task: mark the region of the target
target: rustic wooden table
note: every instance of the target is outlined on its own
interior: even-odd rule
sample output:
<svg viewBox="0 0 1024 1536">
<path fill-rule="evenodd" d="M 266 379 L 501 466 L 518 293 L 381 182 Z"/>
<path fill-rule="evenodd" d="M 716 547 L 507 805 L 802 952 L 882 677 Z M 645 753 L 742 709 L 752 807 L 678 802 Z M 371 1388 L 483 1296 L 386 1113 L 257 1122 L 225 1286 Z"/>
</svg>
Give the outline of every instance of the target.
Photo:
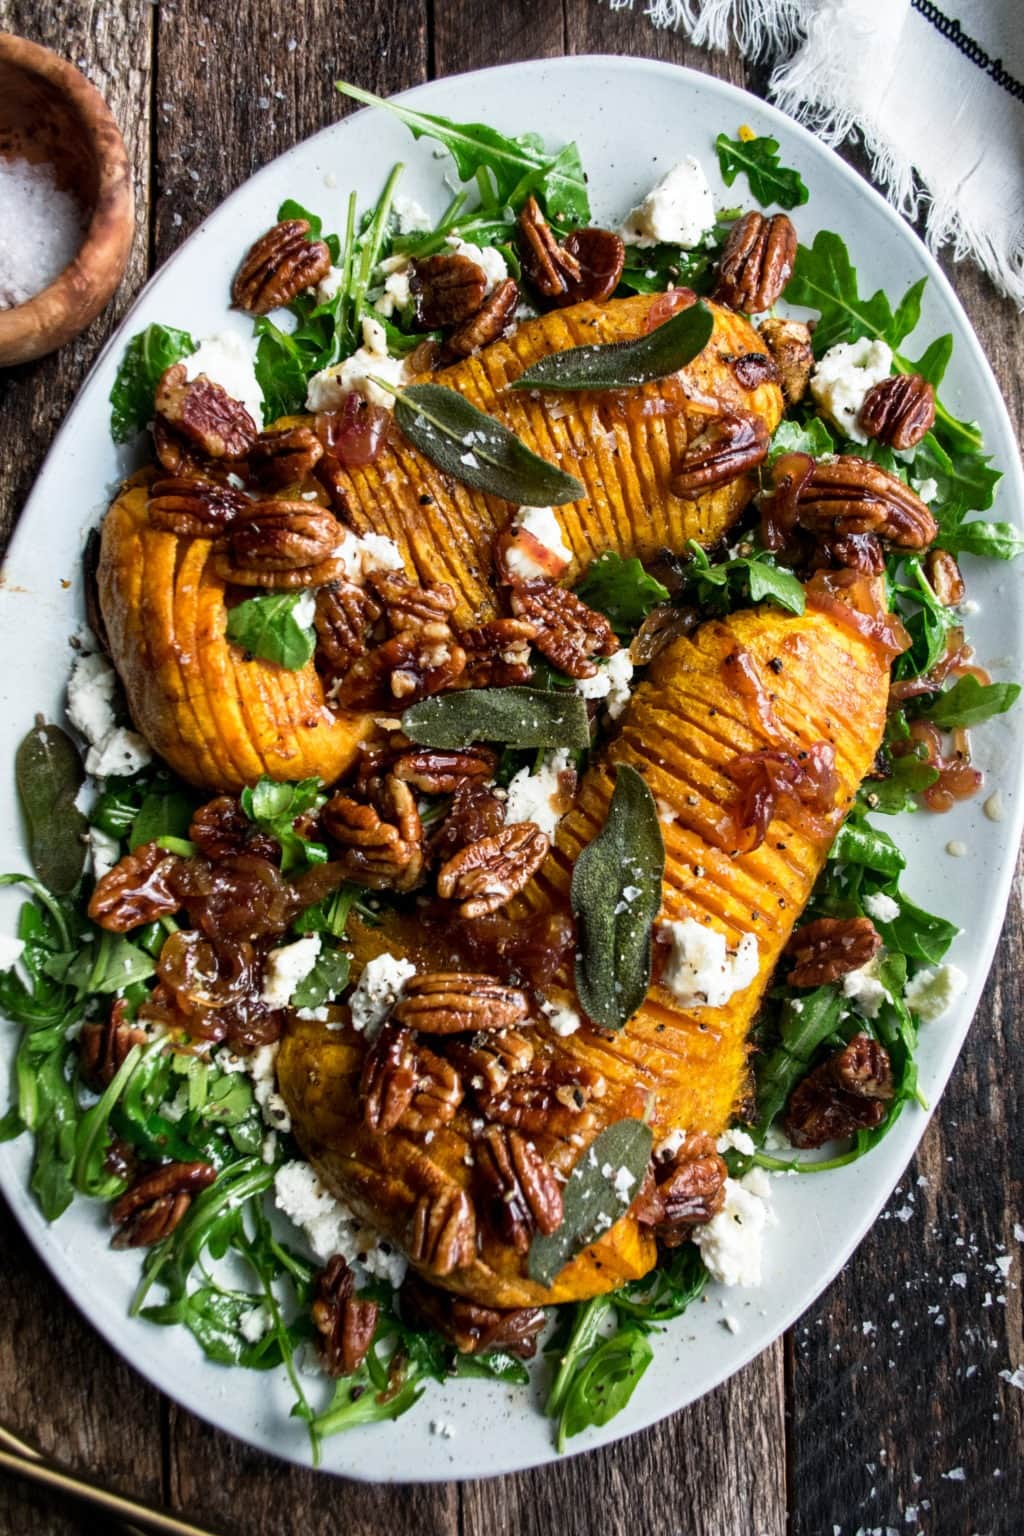
<svg viewBox="0 0 1024 1536">
<path fill-rule="evenodd" d="M 944 1100 L 889 1207 L 841 1276 L 793 1331 L 720 1389 L 665 1423 L 607 1450 L 495 1482 L 373 1488 L 316 1476 L 259 1454 L 188 1415 L 145 1383 L 88 1327 L 89 1297 L 74 1312 L 0 1203 L 0 1418 L 57 1458 L 111 1485 L 189 1513 L 216 1531 L 262 1536 L 390 1533 L 394 1536 L 590 1536 L 642 1531 L 647 1536 L 903 1536 L 1015 1536 L 1024 1529 L 1024 1396 L 999 1376 L 1022 1361 L 1020 1225 L 1024 1221 L 1022 911 L 1015 889 L 1000 952 L 971 1036 Z M 13 524 L 53 435 L 97 351 L 148 276 L 228 193 L 264 163 L 347 110 L 331 86 L 341 76 L 385 95 L 430 77 L 528 57 L 593 52 L 648 54 L 693 66 L 758 91 L 765 78 L 732 55 L 700 53 L 630 11 L 612 12 L 597 0 L 300 0 L 287 7 L 261 0 L 0 0 L 0 28 L 27 35 L 73 59 L 104 92 L 125 134 L 136 175 L 138 230 L 128 273 L 109 311 L 60 355 L 0 374 L 0 530 Z M 965 265 L 950 274 L 990 357 L 1018 426 L 1024 418 L 1024 321 L 975 269 Z M 86 1512 L 0 1480 L 0 1536 L 95 1532 L 100 1528 Z"/>
</svg>

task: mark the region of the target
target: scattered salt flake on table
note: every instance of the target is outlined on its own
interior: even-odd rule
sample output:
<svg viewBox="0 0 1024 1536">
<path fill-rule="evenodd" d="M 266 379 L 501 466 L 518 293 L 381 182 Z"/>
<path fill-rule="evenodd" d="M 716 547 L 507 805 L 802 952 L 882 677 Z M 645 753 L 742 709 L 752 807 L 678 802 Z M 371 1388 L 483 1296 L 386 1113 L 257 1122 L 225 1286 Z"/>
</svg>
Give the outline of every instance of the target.
<svg viewBox="0 0 1024 1536">
<path fill-rule="evenodd" d="M 72 196 L 57 185 L 53 167 L 47 163 L 31 163 L 23 158 L 0 159 L 0 205 L 4 215 L 0 225 L 0 311 L 23 304 L 50 285 L 75 257 L 83 234 L 83 213 Z"/>
<path fill-rule="evenodd" d="M 956 1467 L 942 1474 L 944 1480 L 963 1482 L 966 1481 L 966 1473 L 963 1467 Z"/>
<path fill-rule="evenodd" d="M 967 1282 L 967 1275 L 963 1272 L 956 1272 L 951 1277 L 951 1283 L 962 1288 L 966 1288 Z"/>
<path fill-rule="evenodd" d="M 1013 1261 L 1012 1256 L 1008 1254 L 996 1256 L 995 1262 L 996 1266 L 1004 1278 L 1008 1277 Z"/>
<path fill-rule="evenodd" d="M 999 1372 L 1000 1378 L 1019 1390 L 1024 1391 L 1024 1366 L 1018 1366 L 1012 1372 L 1008 1370 L 1004 1369 Z"/>
</svg>

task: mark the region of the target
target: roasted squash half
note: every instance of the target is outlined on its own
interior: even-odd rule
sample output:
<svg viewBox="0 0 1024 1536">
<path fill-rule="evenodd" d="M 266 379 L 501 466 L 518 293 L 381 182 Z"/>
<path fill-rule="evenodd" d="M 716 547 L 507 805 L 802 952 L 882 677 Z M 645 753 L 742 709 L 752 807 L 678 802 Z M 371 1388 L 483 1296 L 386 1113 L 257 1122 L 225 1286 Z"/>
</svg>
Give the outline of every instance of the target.
<svg viewBox="0 0 1024 1536">
<path fill-rule="evenodd" d="M 369 716 L 337 714 L 329 708 L 312 662 L 297 673 L 246 655 L 225 639 L 227 587 L 214 570 L 209 540 L 185 540 L 148 524 L 145 476 L 123 488 L 103 521 L 98 594 L 111 652 L 137 726 L 178 775 L 205 788 L 235 790 L 265 774 L 284 780 L 316 774 L 331 784 L 352 764 L 359 743 L 375 729 Z M 434 376 L 512 427 L 533 450 L 581 478 L 587 497 L 558 511 L 574 560 L 569 579 L 604 549 L 648 558 L 662 548 L 682 550 L 689 538 L 710 544 L 728 529 L 753 494 L 752 476 L 692 500 L 679 499 L 669 490 L 672 471 L 688 444 L 720 410 L 737 409 L 760 417 L 771 431 L 781 417 L 782 397 L 773 382 L 748 390 L 739 383 L 728 360 L 759 350 L 758 336 L 744 318 L 715 305 L 712 341 L 681 375 L 625 394 L 538 398 L 505 390 L 507 382 L 542 355 L 587 342 L 627 339 L 644 333 L 659 298 L 646 296 L 557 311 L 522 325 L 511 337 Z M 339 471 L 332 489 L 339 512 L 356 531 L 386 534 L 397 541 L 410 575 L 451 583 L 459 599 L 458 617 L 485 616 L 493 609 L 492 544 L 511 516 L 508 503 L 451 482 L 395 431 L 377 462 L 361 470 Z"/>
<path fill-rule="evenodd" d="M 618 736 L 585 777 L 575 807 L 561 824 L 554 849 L 518 902 L 513 915 L 567 908 L 572 863 L 606 819 L 616 763 L 630 763 L 644 776 L 664 815 L 667 858 L 662 917 L 710 923 L 734 946 L 748 933 L 757 937 L 758 978 L 721 1008 L 685 1008 L 664 988 L 653 985 L 642 1008 L 619 1034 L 600 1033 L 584 1025 L 574 1034 L 559 1038 L 542 1018 L 532 1026 L 539 1063 L 562 1060 L 599 1076 L 605 1086 L 581 1111 L 575 1136 L 536 1136 L 545 1157 L 566 1172 L 604 1124 L 648 1114 L 657 1137 L 674 1128 L 719 1133 L 743 1099 L 748 1081 L 748 1031 L 766 985 L 826 858 L 832 837 L 881 741 L 888 688 L 888 654 L 843 617 L 842 604 L 793 618 L 768 607 L 706 624 L 691 637 L 678 640 L 659 657 L 634 695 Z M 403 1247 L 408 1247 L 418 1199 L 427 1191 L 472 1188 L 473 1109 L 466 1105 L 428 1141 L 401 1128 L 376 1136 L 364 1126 L 358 1084 L 367 1045 L 341 1016 L 334 1025 L 294 1020 L 281 1046 L 277 1071 L 299 1143 L 327 1184 Z M 473 1262 L 448 1274 L 423 1270 L 428 1279 L 490 1306 L 515 1307 L 580 1298 L 606 1291 L 646 1272 L 655 1261 L 655 1245 L 628 1214 L 565 1267 L 549 1290 L 528 1279 L 523 1257 L 480 1228 Z M 834 747 L 838 786 L 833 814 L 813 826 L 779 814 L 758 849 L 738 856 L 723 852 L 716 829 L 735 792 L 726 770 L 735 754 L 780 746 L 796 752 L 826 742 Z M 384 949 L 406 954 L 425 969 L 459 968 L 460 956 L 444 946 L 443 933 L 396 920 L 356 936 L 359 962 Z M 727 683 L 731 663 L 739 655 L 754 686 L 741 695 Z"/>
</svg>

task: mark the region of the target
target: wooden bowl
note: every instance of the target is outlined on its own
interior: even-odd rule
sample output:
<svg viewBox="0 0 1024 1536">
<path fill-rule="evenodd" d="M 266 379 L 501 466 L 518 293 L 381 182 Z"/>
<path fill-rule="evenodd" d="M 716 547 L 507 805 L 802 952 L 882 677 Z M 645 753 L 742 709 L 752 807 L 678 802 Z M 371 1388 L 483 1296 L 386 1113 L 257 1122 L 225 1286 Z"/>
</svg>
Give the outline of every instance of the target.
<svg viewBox="0 0 1024 1536">
<path fill-rule="evenodd" d="M 46 48 L 10 34 L 0 32 L 0 156 L 53 165 L 57 185 L 75 198 L 84 215 L 84 234 L 77 255 L 50 285 L 20 305 L 0 311 L 0 367 L 25 361 L 50 353 L 82 331 L 106 304 L 125 270 L 133 233 L 134 204 L 128 160 L 121 134 L 102 96 L 74 66 Z"/>
</svg>

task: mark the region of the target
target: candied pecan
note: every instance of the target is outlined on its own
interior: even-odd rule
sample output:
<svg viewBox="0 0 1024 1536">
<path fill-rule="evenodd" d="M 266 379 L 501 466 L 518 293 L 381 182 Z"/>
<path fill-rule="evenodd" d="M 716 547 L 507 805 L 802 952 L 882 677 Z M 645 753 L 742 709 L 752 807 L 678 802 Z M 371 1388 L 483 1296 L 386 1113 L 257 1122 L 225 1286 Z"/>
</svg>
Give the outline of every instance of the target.
<svg viewBox="0 0 1024 1536">
<path fill-rule="evenodd" d="M 397 778 L 426 794 L 437 795 L 453 794 L 461 785 L 470 782 L 476 783 L 492 778 L 497 764 L 497 754 L 492 749 L 482 746 L 475 746 L 460 750 L 418 748 L 402 753 L 395 762 L 392 770 Z"/>
<path fill-rule="evenodd" d="M 830 743 L 820 742 L 805 751 L 794 753 L 781 749 L 767 748 L 737 755 L 726 764 L 724 771 L 740 791 L 738 800 L 718 830 L 729 846 L 748 853 L 762 844 L 772 818 L 782 812 L 798 816 L 812 831 L 825 830 L 824 823 L 815 819 L 834 812 L 838 781 L 835 769 L 835 749 Z"/>
<path fill-rule="evenodd" d="M 251 314 L 263 315 L 278 307 L 284 307 L 305 290 L 312 287 L 326 276 L 331 266 L 330 252 L 325 242 L 308 240 L 309 222 L 303 218 L 278 222 L 250 247 L 235 276 L 232 286 L 232 301 L 235 306 Z"/>
<path fill-rule="evenodd" d="M 539 294 L 548 299 L 559 298 L 566 293 L 569 280 L 578 281 L 582 278 L 582 268 L 576 256 L 558 242 L 536 198 L 532 195 L 527 198 L 518 216 L 517 239 L 524 274 Z"/>
<path fill-rule="evenodd" d="M 458 640 L 467 657 L 461 681 L 468 687 L 503 687 L 525 684 L 533 676 L 533 669 L 530 659 L 530 648 L 537 632 L 536 625 L 521 619 L 508 618 L 488 621 L 458 632 Z"/>
<path fill-rule="evenodd" d="M 315 432 L 306 426 L 276 427 L 262 431 L 249 451 L 248 464 L 250 472 L 258 483 L 267 489 L 276 490 L 301 483 L 323 456 L 324 448 Z"/>
<path fill-rule="evenodd" d="M 781 455 L 770 468 L 771 494 L 762 500 L 763 532 L 769 548 L 777 548 L 796 527 L 828 539 L 870 533 L 894 547 L 916 549 L 927 547 L 937 535 L 937 525 L 925 502 L 896 476 L 875 463 L 853 455 L 843 455 L 831 460 L 816 461 L 807 455 L 797 453 Z"/>
<path fill-rule="evenodd" d="M 230 571 L 237 568 L 273 573 L 297 570 L 329 561 L 342 538 L 342 529 L 332 513 L 309 503 L 274 500 L 248 504 L 246 512 L 234 520 L 228 532 L 229 559 L 222 574 L 233 580 Z"/>
<path fill-rule="evenodd" d="M 776 382 L 779 378 L 779 370 L 773 358 L 764 353 L 753 352 L 730 358 L 729 365 L 737 380 L 745 389 L 752 390 L 767 382 Z"/>
<path fill-rule="evenodd" d="M 88 906 L 88 914 L 92 921 L 108 931 L 122 933 L 179 910 L 182 902 L 172 884 L 172 879 L 184 862 L 152 841 L 138 847 L 126 855 L 97 882 Z"/>
<path fill-rule="evenodd" d="M 414 1134 L 434 1132 L 451 1121 L 463 1099 L 463 1088 L 458 1070 L 450 1060 L 428 1049 L 418 1040 L 413 1047 L 415 1086 L 413 1098 L 400 1118 L 399 1124 L 402 1129 Z"/>
<path fill-rule="evenodd" d="M 410 1180 L 419 1192 L 408 1235 L 407 1252 L 412 1263 L 431 1269 L 441 1277 L 472 1263 L 476 1250 L 476 1224 L 474 1211 L 468 1194 L 427 1158 L 422 1158 L 410 1171 Z"/>
<path fill-rule="evenodd" d="M 199 472 L 199 466 L 202 456 L 196 453 L 182 438 L 178 436 L 167 422 L 156 415 L 151 424 L 154 455 L 157 462 L 168 476 L 186 478 Z"/>
<path fill-rule="evenodd" d="M 698 609 L 665 603 L 655 606 L 647 615 L 630 644 L 630 656 L 635 666 L 647 665 L 670 644 L 679 637 L 690 634 L 697 626 L 701 617 Z"/>
<path fill-rule="evenodd" d="M 932 385 L 918 374 L 896 374 L 880 380 L 868 392 L 859 411 L 859 424 L 867 436 L 898 450 L 906 450 L 919 444 L 935 422 L 935 392 Z"/>
<path fill-rule="evenodd" d="M 193 815 L 188 834 L 189 838 L 208 859 L 216 860 L 240 853 L 251 853 L 273 862 L 280 861 L 280 846 L 276 840 L 261 832 L 243 810 L 238 797 L 233 795 L 223 795 L 214 798 L 198 808 Z"/>
<path fill-rule="evenodd" d="M 813 1148 L 876 1126 L 883 1120 L 894 1093 L 890 1059 L 884 1047 L 868 1035 L 859 1033 L 845 1047 L 816 1068 L 795 1088 L 788 1101 L 783 1122 L 785 1133 L 793 1145 L 799 1148 Z"/>
<path fill-rule="evenodd" d="M 612 231 L 594 227 L 575 229 L 568 234 L 562 247 L 562 255 L 573 259 L 579 267 L 579 275 L 575 276 L 570 270 L 564 271 L 565 293 L 553 297 L 557 308 L 581 302 L 603 303 L 612 296 L 618 284 L 624 266 L 625 246 L 620 236 Z"/>
<path fill-rule="evenodd" d="M 323 1369 L 330 1377 L 349 1376 L 359 1368 L 367 1354 L 376 1328 L 379 1308 L 375 1301 L 360 1299 L 356 1293 L 354 1277 L 344 1257 L 335 1254 L 316 1278 L 311 1313 L 313 1323 L 319 1335 L 318 1352 Z"/>
<path fill-rule="evenodd" d="M 148 518 L 154 527 L 183 537 L 215 539 L 220 537 L 234 520 L 251 506 L 249 499 L 239 490 L 207 479 L 194 477 L 158 479 L 150 487 L 147 505 Z"/>
<path fill-rule="evenodd" d="M 769 433 L 762 418 L 726 412 L 712 420 L 688 445 L 672 476 L 671 487 L 674 494 L 684 499 L 694 499 L 709 491 L 725 486 L 758 466 L 766 458 L 769 444 Z"/>
<path fill-rule="evenodd" d="M 717 285 L 713 296 L 716 301 L 747 314 L 758 313 L 771 309 L 783 292 L 791 276 L 797 250 L 797 237 L 793 224 L 786 214 L 777 214 L 767 218 L 757 210 L 751 210 L 736 222 L 731 231 L 720 259 Z"/>
<path fill-rule="evenodd" d="M 788 405 L 794 405 L 802 400 L 807 390 L 814 363 L 810 326 L 803 322 L 779 317 L 767 317 L 759 323 L 758 331 L 777 367 L 783 395 Z"/>
<path fill-rule="evenodd" d="M 414 797 L 407 784 L 389 774 L 383 783 L 376 805 L 362 804 L 340 791 L 331 798 L 323 809 L 323 824 L 329 836 L 344 849 L 339 862 L 348 879 L 374 889 L 410 890 L 420 881 L 424 863 L 422 826 Z"/>
<path fill-rule="evenodd" d="M 527 1069 L 534 1058 L 534 1045 L 527 1036 L 515 1030 L 507 1029 L 495 1034 L 485 1032 L 475 1035 L 467 1041 L 459 1038 L 446 1039 L 441 1046 L 445 1055 L 457 1068 L 471 1088 L 497 1093 L 504 1089 L 510 1077 Z"/>
<path fill-rule="evenodd" d="M 817 540 L 810 561 L 811 566 L 815 569 L 821 569 L 826 567 L 847 569 L 867 575 L 880 575 L 885 567 L 885 555 L 880 540 L 872 533 L 844 534 L 834 538 L 822 537 Z"/>
<path fill-rule="evenodd" d="M 88 1021 L 83 1024 L 79 1036 L 79 1070 L 84 1081 L 98 1093 L 109 1084 L 134 1046 L 146 1043 L 146 1031 L 125 1018 L 128 1005 L 125 999 L 119 997 L 113 1003 L 108 1017 L 102 1021 Z"/>
<path fill-rule="evenodd" d="M 400 1294 L 402 1315 L 407 1321 L 436 1331 L 462 1354 L 488 1353 L 501 1350 L 529 1360 L 535 1354 L 538 1336 L 544 1326 L 545 1314 L 541 1308 L 495 1309 L 486 1307 L 430 1285 L 411 1272 L 403 1282 Z"/>
<path fill-rule="evenodd" d="M 402 709 L 421 699 L 451 687 L 461 675 L 465 664 L 465 652 L 453 639 L 447 623 L 426 624 L 418 634 L 412 630 L 395 636 L 356 659 L 346 674 L 332 689 L 332 701 L 341 709 L 394 708 L 396 701 Z"/>
<path fill-rule="evenodd" d="M 111 1207 L 111 1219 L 118 1229 L 112 1240 L 112 1247 L 119 1248 L 149 1246 L 163 1239 L 177 1227 L 189 1208 L 194 1194 L 209 1186 L 216 1177 L 216 1168 L 208 1161 L 172 1162 L 143 1174 Z"/>
<path fill-rule="evenodd" d="M 155 412 L 173 432 L 198 448 L 209 458 L 239 459 L 245 455 L 257 437 L 257 428 L 247 409 L 221 386 L 202 374 L 189 381 L 185 363 L 177 363 L 165 370 L 156 389 Z"/>
<path fill-rule="evenodd" d="M 436 583 L 423 587 L 400 571 L 378 570 L 370 573 L 367 580 L 379 598 L 384 609 L 391 634 L 397 636 L 410 632 L 417 633 L 439 622 L 448 622 L 458 602 L 452 587 L 445 583 Z"/>
<path fill-rule="evenodd" d="M 505 805 L 490 788 L 478 782 L 468 780 L 456 786 L 448 812 L 430 841 L 431 855 L 444 862 L 468 845 L 496 835 L 504 827 Z"/>
<path fill-rule="evenodd" d="M 551 841 L 534 822 L 522 822 L 505 827 L 495 834 L 463 848 L 445 863 L 438 872 L 437 889 L 442 898 L 459 902 L 462 917 L 473 918 L 498 910 L 528 883 L 548 853 Z"/>
<path fill-rule="evenodd" d="M 586 1135 L 597 1124 L 595 1112 L 588 1107 L 590 1100 L 602 1097 L 606 1088 L 605 1079 L 598 1073 L 582 1064 L 549 1060 L 510 1076 L 502 1089 L 493 1092 L 486 1086 L 474 1090 L 481 1113 L 490 1121 L 513 1127 L 533 1136 L 541 1135 L 563 1138 Z"/>
<path fill-rule="evenodd" d="M 573 678 L 581 679 L 596 676 L 597 668 L 591 658 L 596 655 L 606 658 L 619 649 L 619 643 L 607 619 L 592 609 L 569 590 L 546 580 L 512 583 L 510 600 L 513 614 L 536 625 L 533 644 L 557 668 Z"/>
<path fill-rule="evenodd" d="M 474 1143 L 476 1177 L 480 1188 L 480 1207 L 484 1219 L 501 1241 L 508 1243 L 520 1254 L 526 1253 L 535 1232 L 550 1233 L 561 1224 L 563 1217 L 562 1192 L 553 1170 L 533 1144 L 514 1129 L 493 1124 Z"/>
<path fill-rule="evenodd" d="M 946 550 L 933 549 L 928 552 L 925 563 L 926 576 L 939 602 L 946 608 L 956 607 L 965 600 L 966 590 L 962 575 L 955 557 Z"/>
<path fill-rule="evenodd" d="M 666 1247 L 677 1247 L 688 1239 L 694 1226 L 708 1222 L 721 1210 L 724 1203 L 724 1186 L 727 1173 L 725 1162 L 716 1150 L 714 1139 L 703 1132 L 689 1135 L 670 1157 L 654 1159 L 651 1167 L 652 1181 L 646 1181 L 633 1208 L 635 1216 L 643 1225 L 652 1226 L 656 1236 Z"/>
<path fill-rule="evenodd" d="M 450 972 L 429 972 L 413 976 L 407 983 L 402 997 L 393 1011 L 395 1021 L 424 1033 L 442 1035 L 501 1029 L 520 1022 L 529 1015 L 529 1003 L 524 993 L 485 974 Z"/>
<path fill-rule="evenodd" d="M 214 940 L 255 939 L 274 936 L 284 932 L 299 910 L 300 902 L 295 888 L 271 861 L 255 852 L 247 851 L 220 858 L 212 863 L 199 857 L 179 862 L 171 878 L 174 893 L 185 906 L 193 924 Z"/>
<path fill-rule="evenodd" d="M 839 919 L 826 917 L 809 922 L 796 930 L 784 950 L 794 963 L 788 977 L 789 984 L 799 987 L 816 987 L 833 981 L 866 965 L 881 947 L 882 940 L 870 919 L 865 917 Z"/>
<path fill-rule="evenodd" d="M 415 300 L 417 322 L 424 330 L 437 330 L 449 325 L 457 325 L 477 313 L 484 301 L 487 290 L 487 279 L 484 270 L 470 258 L 456 253 L 446 253 L 412 261 L 409 286 Z"/>
<path fill-rule="evenodd" d="M 504 332 L 510 321 L 518 301 L 519 291 L 515 280 L 510 277 L 498 283 L 477 311 L 461 322 L 448 338 L 447 345 L 449 351 L 459 357 L 468 357 L 499 338 Z"/>
<path fill-rule="evenodd" d="M 367 653 L 369 640 L 373 627 L 381 615 L 381 609 L 366 589 L 344 580 L 337 580 L 321 586 L 317 592 L 314 624 L 317 637 L 315 660 L 318 671 L 331 684 L 345 676 L 355 660 Z"/>
<path fill-rule="evenodd" d="M 410 1031 L 390 1022 L 385 1022 L 364 1059 L 360 1085 L 360 1095 L 363 1101 L 365 1123 L 371 1131 L 382 1134 L 393 1129 L 411 1103 L 416 1089 L 416 1073 L 413 1035 Z"/>
</svg>

